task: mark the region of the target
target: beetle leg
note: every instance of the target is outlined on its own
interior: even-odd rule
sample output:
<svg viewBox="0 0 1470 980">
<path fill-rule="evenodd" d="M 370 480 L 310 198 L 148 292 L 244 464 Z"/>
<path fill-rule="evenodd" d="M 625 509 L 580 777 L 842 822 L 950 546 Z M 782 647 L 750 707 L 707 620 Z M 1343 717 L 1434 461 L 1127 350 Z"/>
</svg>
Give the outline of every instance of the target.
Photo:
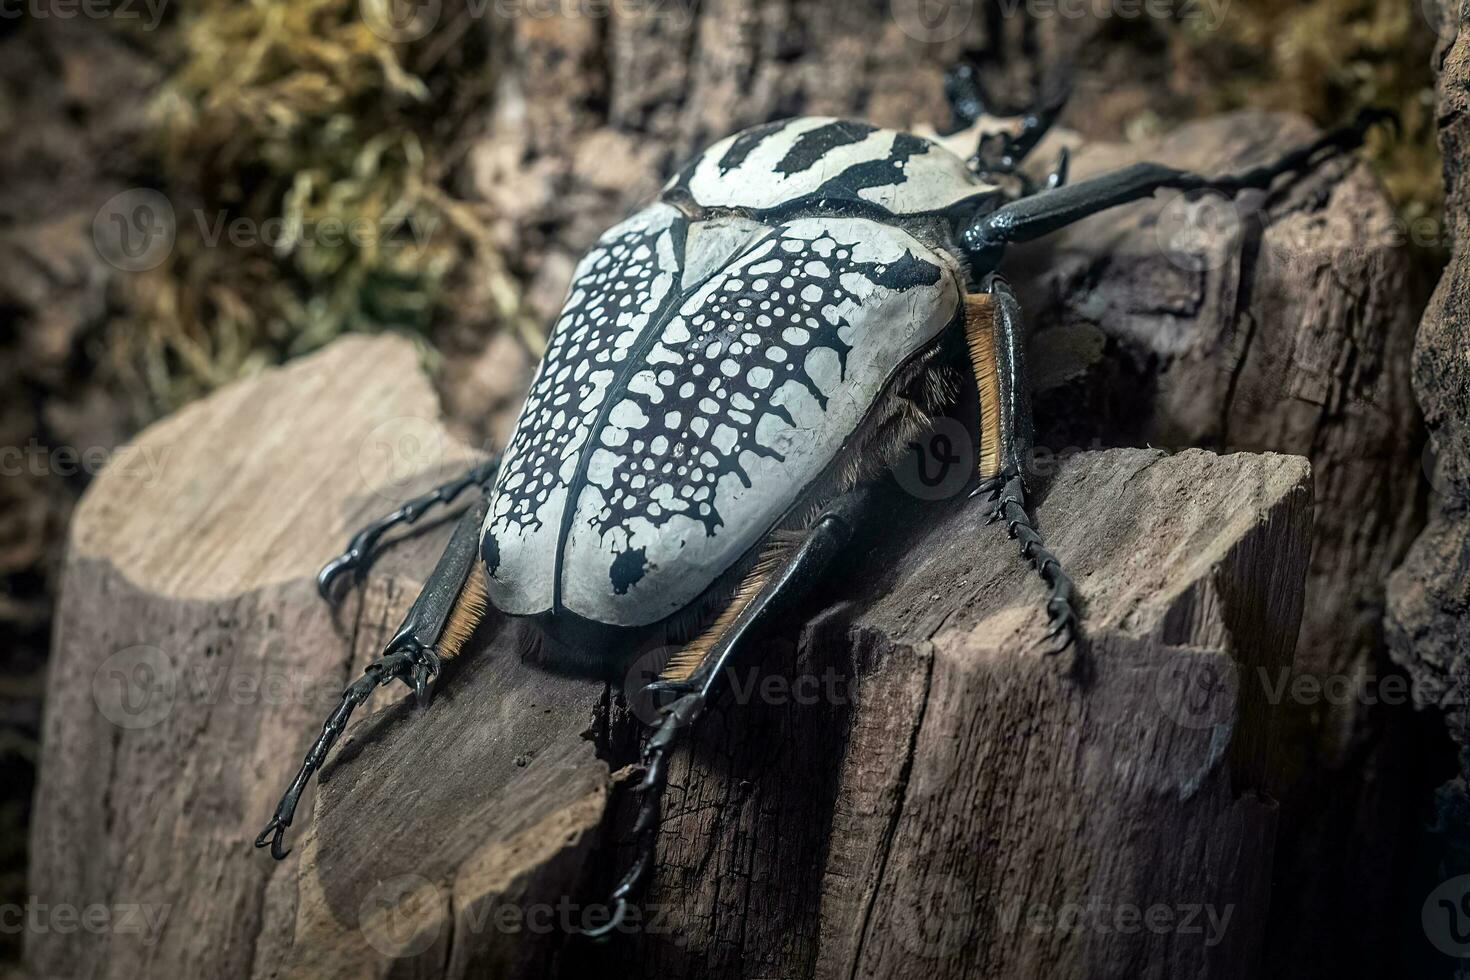
<svg viewBox="0 0 1470 980">
<path fill-rule="evenodd" d="M 1231 196 L 1247 189 L 1268 189 L 1280 176 L 1307 171 L 1332 157 L 1360 146 L 1368 129 L 1382 121 L 1396 121 L 1396 116 L 1386 110 L 1364 109 L 1352 124 L 1332 131 L 1310 144 L 1285 155 L 1274 163 L 1234 175 L 1211 177 L 1154 163 L 1142 163 L 1012 202 L 974 220 L 960 237 L 976 269 L 995 269 L 1009 244 L 1031 241 L 1112 207 L 1147 198 L 1162 189 L 1177 189 L 1191 194 L 1214 190 Z"/>
<path fill-rule="evenodd" d="M 1023 471 L 1031 453 L 1031 421 L 1024 358 L 1024 334 L 1019 305 L 1007 281 L 994 273 L 982 283 L 983 292 L 967 296 L 965 330 L 979 392 L 981 414 L 980 483 L 973 495 L 987 495 L 992 503 L 990 521 L 1004 520 L 1010 538 L 1020 541 L 1021 556 L 1029 561 L 1050 589 L 1046 605 L 1050 625 L 1047 640 L 1061 639 L 1048 653 L 1060 653 L 1074 642 L 1078 619 L 1073 605 L 1074 587 L 1058 559 L 1045 545 L 1027 509 Z"/>
<path fill-rule="evenodd" d="M 1015 175 L 1027 180 L 1020 170 L 1020 165 L 1056 122 L 1066 101 L 1066 93 L 1064 89 L 1058 97 L 1040 100 L 1022 114 L 1019 126 L 1015 132 L 986 132 L 982 134 L 971 162 L 981 173 Z M 944 89 L 951 110 L 953 131 L 961 131 L 973 125 L 990 110 L 988 98 L 975 65 L 966 61 L 954 65 L 946 72 Z"/>
<path fill-rule="evenodd" d="M 488 604 L 484 571 L 478 559 L 480 530 L 490 501 L 483 494 L 461 519 L 442 556 L 401 625 L 388 644 L 388 652 L 407 651 L 414 656 L 414 668 L 410 681 L 420 705 L 427 705 L 429 698 L 429 681 L 440 672 L 441 659 L 456 656 L 483 617 Z"/>
<path fill-rule="evenodd" d="M 311 777 L 321 766 L 331 748 L 344 730 L 354 710 L 369 698 L 376 688 L 406 677 L 413 667 L 413 656 L 407 651 L 391 653 L 368 665 L 363 675 L 344 690 L 341 701 L 324 724 L 322 730 L 308 752 L 298 772 L 278 804 L 270 821 L 254 841 L 255 848 L 270 846 L 272 856 L 278 860 L 284 859 L 290 851 L 283 847 L 284 834 L 292 822 L 299 800 Z"/>
<path fill-rule="evenodd" d="M 412 688 L 420 705 L 428 704 L 430 680 L 439 673 L 443 659 L 456 655 L 482 618 L 486 607 L 485 581 L 477 560 L 480 527 L 489 503 L 484 496 L 461 520 L 444 553 L 404 621 L 387 646 L 384 656 L 368 665 L 363 675 L 345 689 L 340 704 L 329 716 L 263 832 L 255 839 L 255 847 L 270 846 L 274 858 L 281 859 L 289 852 L 281 845 L 304 789 L 346 726 L 354 710 L 367 700 L 375 689 L 399 679 Z"/>
<path fill-rule="evenodd" d="M 344 574 L 351 572 L 360 579 L 385 532 L 399 526 L 412 525 L 437 505 L 447 505 L 472 486 L 486 487 L 496 477 L 502 455 L 497 454 L 488 460 L 475 466 L 466 473 L 404 504 L 388 515 L 369 524 L 354 534 L 343 552 L 326 563 L 317 576 L 318 591 L 324 599 L 331 603 L 334 583 Z"/>
<path fill-rule="evenodd" d="M 745 641 L 810 587 L 819 578 L 848 540 L 870 494 L 866 488 L 856 488 L 836 500 L 816 519 L 779 569 L 766 576 L 758 592 L 748 601 L 699 662 L 686 676 L 649 685 L 649 691 L 675 697 L 662 711 L 662 719 L 643 750 L 644 777 L 638 788 L 643 797 L 633 831 L 638 844 L 636 858 L 612 893 L 612 915 L 609 922 L 586 933 L 593 939 L 602 939 L 617 930 L 627 915 L 630 897 L 641 888 L 652 868 L 670 757 L 682 737 L 696 723 L 710 701 L 718 695 L 718 683 L 733 660 L 747 645 Z"/>
</svg>

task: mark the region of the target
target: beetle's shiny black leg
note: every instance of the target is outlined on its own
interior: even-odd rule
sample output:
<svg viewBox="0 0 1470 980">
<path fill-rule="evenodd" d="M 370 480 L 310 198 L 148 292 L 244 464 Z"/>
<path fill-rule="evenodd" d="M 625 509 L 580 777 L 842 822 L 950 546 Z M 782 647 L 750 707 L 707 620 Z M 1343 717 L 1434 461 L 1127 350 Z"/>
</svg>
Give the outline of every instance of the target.
<svg viewBox="0 0 1470 980">
<path fill-rule="evenodd" d="M 1282 175 L 1304 172 L 1334 156 L 1360 146 L 1368 129 L 1380 122 L 1397 120 L 1393 114 L 1384 110 L 1370 109 L 1360 112 L 1354 123 L 1326 134 L 1317 141 L 1283 156 L 1274 163 L 1234 175 L 1211 177 L 1154 163 L 1139 163 L 1123 169 L 1012 202 L 974 220 L 960 236 L 976 270 L 994 270 L 1009 244 L 1031 241 L 1104 210 L 1151 196 L 1159 190 L 1174 189 L 1189 192 L 1216 191 L 1230 195 L 1249 189 L 1267 189 Z"/>
<path fill-rule="evenodd" d="M 1073 582 L 1063 569 L 1057 556 L 1046 547 L 1027 510 L 1023 484 L 1019 473 L 1008 471 L 982 483 L 975 493 L 989 496 L 993 503 L 990 523 L 1003 519 L 1011 538 L 1019 541 L 1021 556 L 1029 561 L 1049 587 L 1049 593 L 1046 605 L 1050 627 L 1045 638 L 1060 641 L 1046 651 L 1052 655 L 1061 653 L 1075 641 L 1078 627 L 1078 618 L 1073 604 L 1075 589 Z"/>
<path fill-rule="evenodd" d="M 430 681 L 440 670 L 441 658 L 455 655 L 486 610 L 483 582 L 476 567 L 480 527 L 489 503 L 484 496 L 465 514 L 430 577 L 383 656 L 366 668 L 363 676 L 347 687 L 337 708 L 331 713 L 264 830 L 255 840 L 255 847 L 270 846 L 273 858 L 282 859 L 289 852 L 282 847 L 285 831 L 290 826 L 302 792 L 342 732 L 355 709 L 367 700 L 375 689 L 399 679 L 412 688 L 420 705 L 428 703 Z"/>
<path fill-rule="evenodd" d="M 1056 122 L 1066 101 L 1065 92 L 1059 97 L 1039 102 L 1024 113 L 1017 133 L 989 132 L 983 134 L 971 162 L 983 173 L 1020 175 L 1020 165 Z M 961 131 L 972 125 L 988 111 L 989 102 L 976 67 L 970 62 L 960 62 L 950 68 L 945 75 L 945 94 L 951 110 L 952 131 Z"/>
<path fill-rule="evenodd" d="M 994 273 L 981 282 L 981 292 L 967 298 L 965 331 L 978 387 L 981 413 L 980 483 L 973 495 L 987 495 L 992 503 L 991 521 L 1004 520 L 1009 535 L 1020 542 L 1021 556 L 1029 561 L 1050 588 L 1046 605 L 1051 627 L 1046 639 L 1061 641 L 1048 651 L 1059 654 L 1074 641 L 1078 620 L 1073 604 L 1075 591 L 1058 558 L 1046 548 L 1027 509 L 1023 469 L 1031 454 L 1031 419 L 1024 357 L 1025 339 L 1019 304 L 1007 281 Z"/>
<path fill-rule="evenodd" d="M 848 540 L 870 494 L 866 488 L 857 488 L 830 504 L 809 528 L 803 538 L 778 569 L 768 576 L 760 589 L 689 674 L 675 681 L 659 681 L 648 687 L 657 696 L 671 699 L 643 752 L 644 776 L 638 788 L 642 798 L 634 829 L 638 850 L 634 861 L 612 893 L 612 914 L 609 922 L 586 933 L 597 940 L 616 932 L 629 912 L 630 898 L 640 890 L 653 866 L 670 759 L 681 738 L 696 723 L 710 701 L 719 694 L 719 683 L 731 663 L 749 644 L 745 640 L 794 601 L 822 575 Z"/>
<path fill-rule="evenodd" d="M 383 535 L 395 527 L 413 524 L 436 506 L 450 503 L 466 490 L 474 486 L 486 487 L 496 476 L 501 458 L 499 453 L 459 477 L 405 503 L 389 515 L 366 526 L 354 534 L 343 552 L 326 563 L 317 576 L 318 591 L 325 600 L 331 603 L 334 584 L 341 576 L 350 572 L 359 578 L 373 556 Z"/>
<path fill-rule="evenodd" d="M 278 804 L 270 821 L 254 841 L 256 848 L 269 846 L 273 857 L 278 860 L 284 859 L 290 851 L 283 846 L 285 832 L 292 822 L 299 800 L 311 777 L 321 766 L 331 748 L 344 730 L 352 714 L 378 687 L 386 685 L 397 679 L 406 679 L 414 666 L 413 656 L 407 651 L 391 653 L 368 665 L 363 676 L 347 687 L 337 708 L 332 712 L 306 756 L 298 772 Z"/>
<path fill-rule="evenodd" d="M 987 112 L 988 101 L 977 70 L 970 62 L 958 62 L 945 71 L 944 90 L 951 113 L 952 131 L 960 131 L 968 128 Z"/>
</svg>

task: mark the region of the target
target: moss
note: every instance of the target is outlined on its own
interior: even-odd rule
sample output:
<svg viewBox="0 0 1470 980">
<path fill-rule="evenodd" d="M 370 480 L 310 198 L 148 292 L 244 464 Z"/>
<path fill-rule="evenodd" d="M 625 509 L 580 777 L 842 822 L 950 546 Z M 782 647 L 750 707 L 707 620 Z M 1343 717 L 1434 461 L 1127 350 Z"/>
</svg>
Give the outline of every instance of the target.
<svg viewBox="0 0 1470 980">
<path fill-rule="evenodd" d="M 469 269 L 503 279 L 491 293 L 502 298 L 495 320 L 516 322 L 519 292 L 488 244 L 489 236 L 476 210 L 444 191 L 450 163 L 442 157 L 443 129 L 489 92 L 491 67 L 483 44 L 457 43 L 453 61 L 421 55 L 449 26 L 443 21 L 417 45 L 400 44 L 368 23 L 375 11 L 368 0 L 191 0 L 163 34 L 161 55 L 171 66 L 170 77 L 150 108 L 161 187 L 175 207 L 176 244 L 166 264 L 124 283 L 126 315 L 109 334 L 107 357 L 142 417 L 151 417 L 264 365 L 320 347 L 343 332 L 394 329 L 424 336 L 446 312 L 455 282 Z"/>
<path fill-rule="evenodd" d="M 1432 58 L 1436 37 L 1420 2 L 1383 3 L 1378 0 L 1304 0 L 1288 4 L 1275 0 L 1234 0 L 1213 31 L 1202 17 L 1181 23 L 1173 33 L 1175 64 L 1192 64 L 1189 73 L 1204 80 L 1200 110 L 1206 112 L 1248 106 L 1302 112 L 1324 127 L 1341 123 L 1365 106 L 1389 106 L 1401 114 L 1401 136 L 1380 131 L 1371 136 L 1367 152 L 1405 219 L 1413 221 L 1442 212 L 1442 186 L 1434 116 Z"/>
</svg>

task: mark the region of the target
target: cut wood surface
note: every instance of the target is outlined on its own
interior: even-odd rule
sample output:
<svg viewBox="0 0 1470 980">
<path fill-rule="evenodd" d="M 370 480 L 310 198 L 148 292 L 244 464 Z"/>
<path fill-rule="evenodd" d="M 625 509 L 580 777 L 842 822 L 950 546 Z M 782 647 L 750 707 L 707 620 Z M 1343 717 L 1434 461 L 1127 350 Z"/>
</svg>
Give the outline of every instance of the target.
<svg viewBox="0 0 1470 980">
<path fill-rule="evenodd" d="M 566 928 L 592 921 L 627 851 L 636 724 L 618 684 L 551 673 L 519 658 L 507 623 L 491 621 L 475 651 L 446 671 L 430 709 L 414 709 L 395 688 L 365 707 L 299 814 L 292 857 L 278 865 L 250 845 L 342 685 L 382 648 L 449 535 L 448 521 L 434 522 L 387 552 L 335 617 L 314 593 L 313 573 L 355 527 L 475 457 L 445 434 L 431 389 L 405 341 L 354 339 L 206 399 L 140 436 L 135 458 L 160 465 L 110 468 L 91 487 L 74 523 L 49 687 L 31 883 L 38 902 L 140 908 L 140 930 L 28 933 L 27 965 L 39 975 L 67 977 L 480 977 L 555 976 L 874 977 L 1257 976 L 1277 814 L 1263 793 L 1277 710 L 1272 685 L 1291 664 L 1311 532 L 1310 472 L 1299 457 L 1118 449 L 1064 460 L 1039 506 L 1039 522 L 1080 583 L 1089 637 L 1076 663 L 1041 653 L 1043 587 L 974 500 L 916 501 L 893 490 L 891 518 L 856 547 L 802 621 L 775 632 L 677 761 L 660 840 L 660 864 L 634 933 L 592 948 Z"/>
</svg>

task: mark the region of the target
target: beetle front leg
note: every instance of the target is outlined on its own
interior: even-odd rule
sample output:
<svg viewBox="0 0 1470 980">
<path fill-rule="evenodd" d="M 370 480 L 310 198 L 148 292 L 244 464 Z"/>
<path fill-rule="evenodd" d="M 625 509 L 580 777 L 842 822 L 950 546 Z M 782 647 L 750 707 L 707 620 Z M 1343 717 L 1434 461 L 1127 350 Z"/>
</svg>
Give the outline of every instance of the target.
<svg viewBox="0 0 1470 980">
<path fill-rule="evenodd" d="M 384 656 L 368 665 L 363 675 L 344 690 L 341 702 L 329 716 L 266 827 L 255 840 L 255 847 L 270 846 L 272 856 L 279 860 L 289 852 L 281 846 L 300 799 L 312 775 L 319 770 L 356 709 L 378 688 L 399 680 L 411 687 L 420 706 L 428 703 L 430 681 L 439 673 L 442 659 L 456 655 L 485 614 L 486 598 L 483 573 L 477 566 L 480 528 L 489 504 L 484 496 L 465 514 L 435 568 L 404 621 L 387 646 Z"/>
<path fill-rule="evenodd" d="M 1332 157 L 1360 146 L 1369 128 L 1382 121 L 1396 121 L 1396 116 L 1384 110 L 1366 109 L 1351 124 L 1329 132 L 1316 141 L 1282 156 L 1274 163 L 1237 174 L 1212 177 L 1155 163 L 1138 163 L 1122 169 L 1011 202 L 987 214 L 978 216 L 961 234 L 962 243 L 976 270 L 995 270 L 1008 245 L 1030 241 L 1056 231 L 1101 211 L 1150 197 L 1159 190 L 1173 189 L 1192 194 L 1211 190 L 1230 195 L 1249 189 L 1266 190 L 1283 175 L 1305 172 Z"/>
<path fill-rule="evenodd" d="M 473 486 L 487 487 L 495 479 L 502 456 L 497 453 L 488 460 L 473 467 L 466 473 L 424 494 L 405 503 L 388 515 L 367 525 L 354 534 L 343 552 L 326 563 L 317 575 L 318 590 L 323 599 L 332 602 L 332 589 L 338 578 L 349 572 L 360 577 L 376 551 L 383 535 L 394 528 L 413 524 L 435 507 L 451 503 L 463 492 Z"/>
<path fill-rule="evenodd" d="M 833 560 L 850 538 L 871 491 L 858 487 L 829 504 L 807 530 L 799 544 L 773 569 L 758 561 L 731 603 L 737 614 L 693 660 L 677 656 L 665 670 L 663 679 L 648 686 L 648 691 L 674 699 L 662 709 L 662 719 L 643 750 L 644 777 L 638 788 L 643 797 L 634 827 L 638 853 L 612 894 L 612 913 L 609 923 L 586 933 L 594 939 L 605 938 L 620 927 L 630 907 L 629 898 L 641 889 L 653 866 L 670 759 L 675 748 L 719 692 L 719 683 L 732 663 L 749 645 L 747 640 L 806 592 L 831 565 Z"/>
<path fill-rule="evenodd" d="M 1078 619 L 1073 603 L 1075 588 L 1057 557 L 1046 547 L 1027 508 L 1024 468 L 1032 452 L 1032 427 L 1024 352 L 1025 339 L 1019 304 L 1007 281 L 992 273 L 981 285 L 982 292 L 966 297 L 966 337 L 979 392 L 981 427 L 979 466 L 981 481 L 973 495 L 987 495 L 992 503 L 991 523 L 1003 519 L 1010 537 L 1020 542 L 1021 556 L 1029 561 L 1050 588 L 1046 605 L 1050 626 L 1047 639 L 1062 639 L 1049 653 L 1063 652 L 1075 639 Z"/>
</svg>

